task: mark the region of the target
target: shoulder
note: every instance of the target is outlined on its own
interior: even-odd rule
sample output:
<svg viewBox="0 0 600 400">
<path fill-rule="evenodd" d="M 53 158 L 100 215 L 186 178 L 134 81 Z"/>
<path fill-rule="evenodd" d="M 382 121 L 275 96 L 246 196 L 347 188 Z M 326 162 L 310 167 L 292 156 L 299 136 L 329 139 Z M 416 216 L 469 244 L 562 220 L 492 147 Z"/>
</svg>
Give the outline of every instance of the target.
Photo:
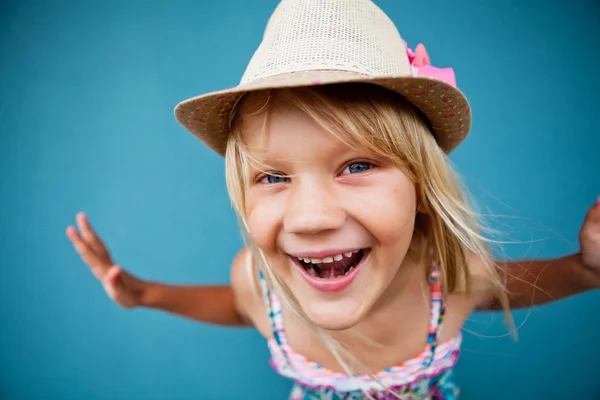
<svg viewBox="0 0 600 400">
<path fill-rule="evenodd" d="M 484 259 L 477 255 L 471 253 L 468 266 L 472 281 L 472 289 L 469 295 L 476 309 L 486 308 L 489 303 L 493 302 L 495 297 L 498 286 L 498 265 L 493 259 L 491 264 L 487 263 Z"/>
<path fill-rule="evenodd" d="M 260 285 L 258 270 L 251 253 L 247 248 L 243 248 L 238 252 L 233 261 L 231 269 L 231 283 L 234 293 L 238 312 L 260 332 L 263 336 L 267 337 L 271 336 L 268 314 Z"/>
<path fill-rule="evenodd" d="M 468 313 L 476 309 L 485 309 L 488 304 L 494 301 L 497 276 L 496 275 L 497 264 L 488 265 L 484 259 L 475 254 L 471 254 L 468 259 L 468 268 L 470 279 L 470 290 L 467 291 L 464 282 L 460 283 L 458 288 L 448 297 L 453 305 L 461 304 L 458 307 Z"/>
</svg>

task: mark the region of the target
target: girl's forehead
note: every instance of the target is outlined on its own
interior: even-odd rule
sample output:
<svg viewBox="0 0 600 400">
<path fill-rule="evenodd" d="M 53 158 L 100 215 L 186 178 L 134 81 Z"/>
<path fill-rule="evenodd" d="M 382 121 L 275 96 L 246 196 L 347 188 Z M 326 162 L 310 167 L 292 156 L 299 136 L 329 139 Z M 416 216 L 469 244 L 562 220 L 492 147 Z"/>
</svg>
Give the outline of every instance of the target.
<svg viewBox="0 0 600 400">
<path fill-rule="evenodd" d="M 288 104 L 282 103 L 274 103 L 267 112 L 257 115 L 245 115 L 241 129 L 242 138 L 246 147 L 253 157 L 258 157 L 262 159 L 287 158 L 291 160 L 303 159 L 305 160 L 314 159 L 323 154 L 329 155 L 351 151 L 350 147 L 325 128 L 319 124 L 304 112 Z"/>
</svg>

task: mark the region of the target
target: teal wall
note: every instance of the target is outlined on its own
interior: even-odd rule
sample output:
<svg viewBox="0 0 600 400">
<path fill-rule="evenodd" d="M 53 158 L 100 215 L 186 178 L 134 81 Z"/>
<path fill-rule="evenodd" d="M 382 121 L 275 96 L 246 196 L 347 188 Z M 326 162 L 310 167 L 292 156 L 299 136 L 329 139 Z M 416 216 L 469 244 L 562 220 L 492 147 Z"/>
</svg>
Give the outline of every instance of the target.
<svg viewBox="0 0 600 400">
<path fill-rule="evenodd" d="M 266 21 L 276 4 L 276 0 L 232 1 L 135 0 L 119 1 L 5 1 L 0 1 L 0 187 L 0 399 L 141 399 L 284 398 L 290 385 L 270 370 L 266 345 L 255 331 L 207 326 L 149 310 L 125 311 L 113 305 L 67 242 L 63 232 L 78 210 L 86 211 L 123 266 L 145 278 L 176 283 L 227 283 L 229 263 L 241 244 L 225 188 L 223 163 L 176 123 L 171 110 L 178 101 L 200 93 L 235 85 L 260 39 Z M 600 4 L 596 1 L 382 1 L 377 2 L 397 24 L 411 46 L 423 41 L 436 65 L 455 67 L 459 84 L 472 102 L 474 118 L 472 136 L 451 156 L 487 212 L 496 215 L 492 226 L 504 231 L 503 239 L 518 242 L 502 248 L 509 257 L 552 257 L 577 250 L 577 232 L 586 211 L 600 192 L 598 97 L 600 93 Z M 600 399 L 600 351 L 592 341 L 598 339 L 600 292 L 593 292 L 542 308 L 515 313 L 521 327 L 519 342 L 487 336 L 504 335 L 501 314 L 474 315 L 467 325 L 463 356 L 458 369 L 465 399 Z"/>
</svg>

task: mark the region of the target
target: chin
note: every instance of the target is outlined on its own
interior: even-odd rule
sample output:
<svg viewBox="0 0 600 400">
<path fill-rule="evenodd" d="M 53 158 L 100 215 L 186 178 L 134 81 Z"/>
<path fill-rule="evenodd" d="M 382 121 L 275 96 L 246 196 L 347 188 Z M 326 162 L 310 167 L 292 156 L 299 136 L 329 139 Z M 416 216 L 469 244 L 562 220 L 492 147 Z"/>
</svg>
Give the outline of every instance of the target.
<svg viewBox="0 0 600 400">
<path fill-rule="evenodd" d="M 341 331 L 350 329 L 354 327 L 367 317 L 377 296 L 368 295 L 374 293 L 368 289 L 374 289 L 363 283 L 361 279 L 357 279 L 353 286 L 343 293 L 329 294 L 321 293 L 302 283 L 294 288 L 291 288 L 298 301 L 301 308 L 304 313 L 312 323 L 321 328 L 330 331 Z"/>
<path fill-rule="evenodd" d="M 343 331 L 354 327 L 362 320 L 366 313 L 362 308 L 360 304 L 349 304 L 345 305 L 338 302 L 329 303 L 317 301 L 308 300 L 308 302 L 301 302 L 301 307 L 311 322 L 316 325 L 325 330 L 332 331 Z"/>
</svg>

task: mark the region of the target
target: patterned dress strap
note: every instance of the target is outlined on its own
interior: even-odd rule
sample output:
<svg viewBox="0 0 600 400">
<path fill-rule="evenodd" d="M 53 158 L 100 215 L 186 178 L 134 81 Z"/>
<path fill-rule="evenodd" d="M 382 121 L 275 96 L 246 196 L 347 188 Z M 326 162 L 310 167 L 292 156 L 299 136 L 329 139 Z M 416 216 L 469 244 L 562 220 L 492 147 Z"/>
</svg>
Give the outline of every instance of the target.
<svg viewBox="0 0 600 400">
<path fill-rule="evenodd" d="M 426 362 L 427 367 L 433 361 L 438 342 L 438 337 L 445 313 L 445 308 L 442 293 L 442 287 L 440 270 L 437 266 L 432 265 L 430 273 L 429 280 L 431 287 L 430 321 L 427 341 L 427 345 L 429 349 L 429 356 Z"/>
<path fill-rule="evenodd" d="M 271 292 L 262 271 L 259 270 L 259 278 L 265 304 L 266 305 L 269 318 L 269 324 L 271 328 L 271 332 L 275 341 L 280 349 L 282 345 L 287 343 L 287 339 L 283 330 L 281 311 L 281 304 L 274 293 Z"/>
<path fill-rule="evenodd" d="M 262 271 L 259 270 L 259 279 L 265 304 L 267 309 L 270 327 L 274 338 L 277 344 L 281 347 L 281 340 L 279 332 L 280 330 L 276 320 L 277 315 L 281 312 L 278 305 L 273 303 L 272 295 Z"/>
<path fill-rule="evenodd" d="M 259 278 L 260 284 L 267 310 L 269 322 L 274 341 L 275 341 L 277 348 L 276 352 L 281 356 L 281 360 L 287 368 L 292 368 L 292 366 L 283 347 L 284 344 L 287 344 L 287 341 L 281 320 L 281 305 L 276 295 L 269 290 L 268 284 L 261 270 L 259 270 Z"/>
</svg>

